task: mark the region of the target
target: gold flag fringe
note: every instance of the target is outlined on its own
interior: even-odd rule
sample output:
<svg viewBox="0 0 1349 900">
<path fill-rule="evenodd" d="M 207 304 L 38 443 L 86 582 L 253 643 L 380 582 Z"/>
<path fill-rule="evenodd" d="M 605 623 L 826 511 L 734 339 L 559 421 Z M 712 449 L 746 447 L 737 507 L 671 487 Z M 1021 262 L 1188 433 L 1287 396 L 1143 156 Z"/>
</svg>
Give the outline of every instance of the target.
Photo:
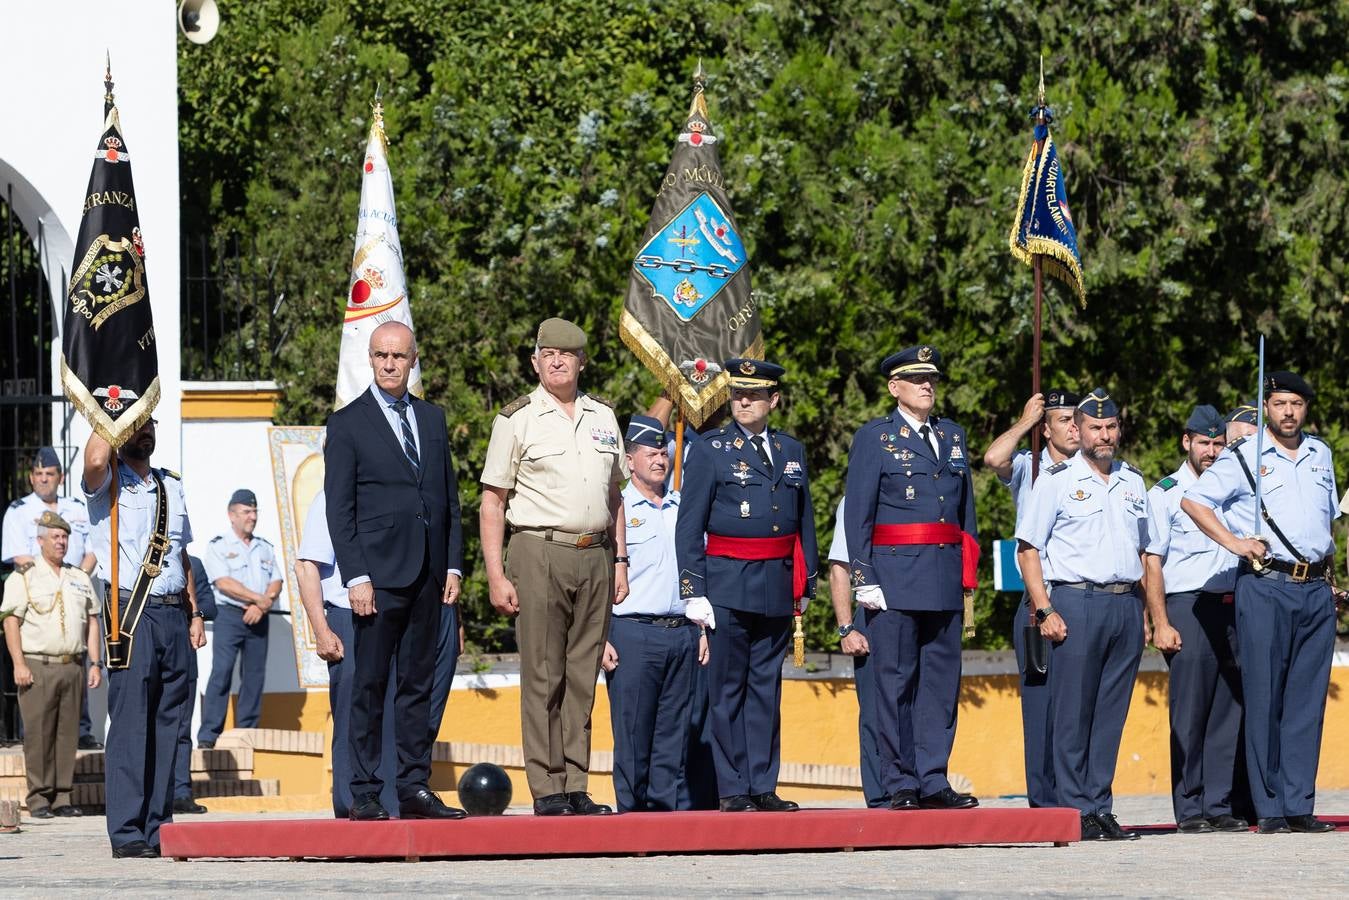
<svg viewBox="0 0 1349 900">
<path fill-rule="evenodd" d="M 115 420 L 108 416 L 100 401 L 89 393 L 77 375 L 69 369 L 63 356 L 61 360 L 62 385 L 68 398 L 86 419 L 94 430 L 115 449 L 123 445 L 151 416 L 160 399 L 160 378 L 156 376 L 144 393 L 136 399 L 126 412 Z"/>
<path fill-rule="evenodd" d="M 1017 240 L 1021 228 L 1026 200 L 1033 180 L 1038 182 L 1040 174 L 1036 167 L 1037 156 L 1033 145 L 1026 162 L 1014 220 L 1009 238 L 1009 246 L 1013 256 L 1028 265 L 1033 265 L 1035 255 L 1042 255 L 1044 271 L 1067 285 L 1073 292 L 1082 307 L 1086 308 L 1086 301 L 1083 274 L 1080 264 L 1070 248 L 1060 242 L 1049 238 L 1035 237 L 1028 238 L 1024 248 Z M 1041 169 L 1048 154 L 1043 150 L 1038 159 Z M 1046 138 L 1046 147 L 1053 140 L 1051 136 Z"/>
</svg>

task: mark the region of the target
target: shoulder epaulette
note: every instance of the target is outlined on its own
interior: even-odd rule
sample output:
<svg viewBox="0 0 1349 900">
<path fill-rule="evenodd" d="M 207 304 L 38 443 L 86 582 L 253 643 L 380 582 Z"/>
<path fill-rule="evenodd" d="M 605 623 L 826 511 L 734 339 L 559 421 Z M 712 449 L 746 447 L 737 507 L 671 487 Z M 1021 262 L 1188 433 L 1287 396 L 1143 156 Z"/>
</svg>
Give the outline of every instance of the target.
<svg viewBox="0 0 1349 900">
<path fill-rule="evenodd" d="M 1239 447 L 1247 441 L 1247 437 L 1243 436 L 1226 445 L 1226 449 L 1234 449 Z"/>
<path fill-rule="evenodd" d="M 211 539 L 209 543 L 215 543 L 224 540 L 224 534 L 215 537 Z"/>
<path fill-rule="evenodd" d="M 160 468 L 159 471 L 163 476 L 172 478 L 176 480 L 181 480 L 181 475 L 174 471 L 164 468 Z"/>
<path fill-rule="evenodd" d="M 9 509 L 17 509 L 21 507 L 24 503 L 23 499 L 16 499 L 9 504 Z"/>
<path fill-rule="evenodd" d="M 76 568 L 74 565 L 63 561 L 62 564 L 62 568 L 66 568 L 71 569 Z"/>
<path fill-rule="evenodd" d="M 253 539 L 260 541 L 265 544 L 272 546 L 270 541 L 264 537 L 254 534 Z"/>
<path fill-rule="evenodd" d="M 499 415 L 509 418 L 517 412 L 529 405 L 530 401 L 530 395 L 522 395 L 501 408 Z"/>
<path fill-rule="evenodd" d="M 35 564 L 34 562 L 21 563 L 15 567 L 15 572 L 21 575 L 33 568 Z"/>
<path fill-rule="evenodd" d="M 591 399 L 611 408 L 611 409 L 615 406 L 611 401 L 601 396 L 587 392 L 586 396 Z"/>
<path fill-rule="evenodd" d="M 1310 439 L 1324 444 L 1326 443 L 1323 438 L 1316 434 L 1306 433 L 1304 432 L 1305 436 Z"/>
<path fill-rule="evenodd" d="M 1053 465 L 1044 470 L 1046 474 L 1056 474 L 1068 468 L 1068 461 L 1064 461 Z"/>
<path fill-rule="evenodd" d="M 1143 473 L 1129 462 L 1121 460 L 1121 467 L 1126 470 L 1135 473 L 1141 477 Z"/>
<path fill-rule="evenodd" d="M 73 496 L 68 498 L 71 501 L 78 505 L 82 506 L 86 505 L 84 500 L 78 497 Z"/>
<path fill-rule="evenodd" d="M 1178 482 L 1175 478 L 1168 476 L 1159 481 L 1156 486 L 1165 491 L 1169 490 L 1176 486 Z"/>
</svg>

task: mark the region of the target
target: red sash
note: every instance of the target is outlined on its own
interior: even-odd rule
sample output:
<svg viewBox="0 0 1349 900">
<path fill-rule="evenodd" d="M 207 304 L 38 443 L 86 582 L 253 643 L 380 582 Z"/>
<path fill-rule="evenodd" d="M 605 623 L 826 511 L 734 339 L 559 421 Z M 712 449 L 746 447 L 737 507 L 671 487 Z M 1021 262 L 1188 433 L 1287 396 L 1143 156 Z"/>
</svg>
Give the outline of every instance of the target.
<svg viewBox="0 0 1349 900">
<path fill-rule="evenodd" d="M 962 589 L 973 590 L 977 587 L 977 567 L 981 551 L 977 540 L 953 523 L 919 523 L 915 524 L 876 524 L 873 530 L 873 544 L 882 546 L 905 545 L 960 544 L 962 552 Z"/>
<path fill-rule="evenodd" d="M 766 560 L 791 558 L 793 562 L 793 601 L 805 596 L 807 576 L 803 550 L 798 534 L 759 538 L 723 536 L 707 533 L 706 554 L 720 557 L 743 560 Z"/>
</svg>

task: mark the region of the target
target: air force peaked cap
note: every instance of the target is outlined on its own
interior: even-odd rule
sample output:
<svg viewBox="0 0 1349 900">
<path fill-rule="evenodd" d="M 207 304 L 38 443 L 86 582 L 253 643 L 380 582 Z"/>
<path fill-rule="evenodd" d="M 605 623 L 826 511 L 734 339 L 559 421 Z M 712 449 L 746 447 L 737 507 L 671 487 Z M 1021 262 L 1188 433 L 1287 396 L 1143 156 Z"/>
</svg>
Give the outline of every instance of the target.
<svg viewBox="0 0 1349 900">
<path fill-rule="evenodd" d="M 785 373 L 785 369 L 781 366 L 767 361 L 747 358 L 730 358 L 723 363 L 728 374 L 731 387 L 751 390 L 776 388 Z"/>
<path fill-rule="evenodd" d="M 941 353 L 927 344 L 904 349 L 885 358 L 880 367 L 882 374 L 889 378 L 920 374 L 940 374 Z"/>
<path fill-rule="evenodd" d="M 1229 423 L 1234 422 L 1246 423 L 1254 426 L 1258 425 L 1258 411 L 1253 401 L 1242 403 L 1229 412 L 1224 420 Z"/>
</svg>

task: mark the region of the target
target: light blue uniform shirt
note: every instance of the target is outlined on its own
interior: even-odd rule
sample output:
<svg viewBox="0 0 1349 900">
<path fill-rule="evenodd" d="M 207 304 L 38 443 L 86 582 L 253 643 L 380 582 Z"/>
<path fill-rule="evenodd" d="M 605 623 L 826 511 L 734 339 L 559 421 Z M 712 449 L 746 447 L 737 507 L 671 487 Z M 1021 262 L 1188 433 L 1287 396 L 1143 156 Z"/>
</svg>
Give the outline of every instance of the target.
<svg viewBox="0 0 1349 900">
<path fill-rule="evenodd" d="M 828 556 L 829 563 L 838 563 L 846 566 L 850 564 L 851 557 L 847 550 L 847 544 L 844 523 L 844 513 L 846 497 L 842 497 L 837 505 L 833 535 Z"/>
<path fill-rule="evenodd" d="M 264 594 L 267 587 L 272 581 L 281 579 L 272 545 L 263 538 L 256 535 L 247 543 L 231 531 L 211 539 L 203 556 L 204 568 L 213 586 L 223 577 L 233 578 L 250 590 Z M 228 596 L 222 590 L 216 589 L 216 602 L 241 608 L 249 605 Z"/>
<path fill-rule="evenodd" d="M 318 568 L 324 602 L 343 609 L 351 609 L 349 596 L 338 567 L 326 520 L 326 493 L 321 490 L 313 499 L 307 513 L 296 558 L 313 562 Z"/>
<path fill-rule="evenodd" d="M 2 543 L 0 543 L 0 562 L 11 563 L 16 556 L 27 555 L 36 559 L 42 556 L 37 541 L 37 520 L 48 507 L 36 493 L 31 493 L 21 499 L 13 502 L 4 514 Z M 84 501 L 74 497 L 56 497 L 56 512 L 71 525 L 67 552 L 62 560 L 67 564 L 79 566 L 87 552 L 90 527 L 88 511 Z"/>
<path fill-rule="evenodd" d="M 1284 534 L 1308 561 L 1317 562 L 1334 553 L 1335 547 L 1330 525 L 1339 515 L 1338 498 L 1331 451 L 1319 438 L 1304 434 L 1294 460 L 1287 457 L 1267 433 L 1263 448 L 1262 500 L 1270 516 Z M 1267 526 L 1256 529 L 1254 492 L 1236 456 L 1240 452 L 1255 477 L 1256 441 L 1249 437 L 1233 443 L 1218 458 L 1186 491 L 1185 497 L 1225 512 L 1227 527 L 1238 536 L 1262 535 L 1268 537 L 1271 555 L 1286 562 L 1299 561 Z"/>
<path fill-rule="evenodd" d="M 667 491 L 659 508 L 639 492 L 635 485 L 630 482 L 622 491 L 626 527 L 626 542 L 629 559 L 628 570 L 630 595 L 612 611 L 615 616 L 642 614 L 658 616 L 683 616 L 686 601 L 679 595 L 679 571 L 676 560 L 675 531 L 680 497 L 678 491 Z"/>
<path fill-rule="evenodd" d="M 1180 506 L 1186 489 L 1198 479 L 1188 461 L 1169 477 L 1175 482 L 1168 488 L 1159 483 L 1151 488 L 1148 496 L 1153 529 L 1159 537 L 1158 552 L 1163 558 L 1163 580 L 1166 594 L 1198 591 L 1228 594 L 1234 590 L 1238 560 L 1236 556 L 1205 535 Z"/>
<path fill-rule="evenodd" d="M 134 587 L 155 523 L 157 488 L 153 477 L 142 480 L 136 472 L 119 460 L 117 466 L 119 477 L 119 587 L 128 591 Z M 161 573 L 151 582 L 150 593 L 155 595 L 180 593 L 186 590 L 186 577 L 182 563 L 182 550 L 193 538 L 180 479 L 159 468 L 167 494 L 167 533 L 169 548 L 164 556 Z M 91 545 L 97 561 L 97 574 L 106 581 L 111 579 L 110 532 L 110 489 L 112 481 L 110 471 L 102 484 L 92 491 L 84 484 L 91 529 Z"/>
<path fill-rule="evenodd" d="M 1150 527 L 1147 491 L 1141 473 L 1119 460 L 1112 464 L 1108 482 L 1102 482 L 1080 452 L 1063 463 L 1043 470 L 1022 513 L 1015 537 L 1040 551 L 1046 582 L 1137 582 L 1144 576 L 1140 552 L 1157 553 L 1158 538 Z"/>
<path fill-rule="evenodd" d="M 1031 465 L 1032 455 L 1030 450 L 1020 450 L 1013 456 L 1010 477 L 1006 480 L 999 481 L 1011 490 L 1016 516 L 1016 525 L 1020 524 L 1022 512 L 1027 505 L 1034 483 L 1031 476 Z M 1039 475 L 1055 464 L 1047 448 L 1042 448 L 1040 458 Z"/>
</svg>

